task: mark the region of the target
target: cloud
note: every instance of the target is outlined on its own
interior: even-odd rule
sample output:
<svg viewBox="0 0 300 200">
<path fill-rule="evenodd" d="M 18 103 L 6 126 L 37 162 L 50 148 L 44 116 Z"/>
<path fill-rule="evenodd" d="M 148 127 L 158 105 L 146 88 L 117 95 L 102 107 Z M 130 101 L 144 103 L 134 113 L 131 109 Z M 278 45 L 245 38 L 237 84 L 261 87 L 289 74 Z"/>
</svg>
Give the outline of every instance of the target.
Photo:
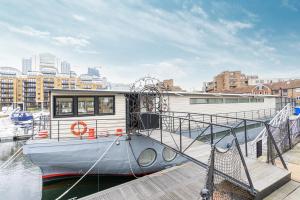
<svg viewBox="0 0 300 200">
<path fill-rule="evenodd" d="M 282 44 L 278 45 L 277 33 L 261 32 L 262 26 L 264 29 L 264 18 L 271 13 L 260 14 L 259 9 L 255 9 L 250 12 L 244 4 L 231 4 L 227 6 L 223 3 L 219 5 L 218 9 L 209 1 L 201 3 L 203 7 L 191 1 L 184 9 L 180 0 L 177 5 L 163 6 L 159 3 L 150 3 L 146 1 L 135 0 L 127 1 L 72 1 L 67 4 L 53 3 L 43 2 L 38 5 L 50 11 L 45 13 L 42 9 L 33 9 L 31 15 L 24 15 L 24 20 L 15 22 L 13 31 L 29 35 L 40 35 L 44 40 L 36 40 L 27 48 L 33 52 L 37 52 L 36 47 L 39 43 L 41 48 L 53 48 L 53 53 L 67 55 L 68 61 L 78 66 L 104 65 L 104 71 L 107 67 L 108 78 L 130 82 L 143 75 L 151 73 L 157 74 L 161 78 L 171 76 L 176 79 L 180 79 L 184 86 L 191 85 L 200 80 L 210 79 L 217 73 L 226 69 L 236 69 L 247 70 L 244 72 L 268 73 L 268 71 L 281 71 L 283 65 L 287 63 L 291 65 L 299 63 L 298 59 L 288 59 L 281 54 L 293 54 L 296 47 L 285 48 Z M 18 19 L 17 11 L 25 6 L 14 3 L 11 9 L 15 11 L 11 14 L 10 18 Z M 32 27 L 39 27 L 40 30 L 24 28 L 21 22 L 25 22 Z M 16 34 L 10 34 L 18 40 L 24 39 Z M 84 21 L 84 23 L 78 23 L 74 26 L 74 21 Z M 28 7 L 37 6 L 27 2 Z M 0 15 L 0 20 L 9 18 Z M 20 63 L 20 58 L 15 58 L 16 62 Z M 180 58 L 185 61 L 179 61 L 175 58 Z M 69 12 L 64 12 L 67 7 Z M 66 51 L 67 46 L 71 51 Z M 20 30 L 14 27 L 22 27 Z M 78 54 L 85 54 L 79 57 Z M 40 31 L 47 30 L 50 32 Z M 19 48 L 16 44 L 15 48 Z"/>
<path fill-rule="evenodd" d="M 74 19 L 81 22 L 85 21 L 87 19 L 85 17 L 80 15 L 74 14 L 72 15 L 73 19 Z"/>
<path fill-rule="evenodd" d="M 253 28 L 253 24 L 249 23 L 246 23 L 238 21 L 230 21 L 222 19 L 220 19 L 220 23 L 222 23 L 227 29 L 228 30 L 232 33 L 234 33 L 234 34 L 240 30 L 244 29 L 248 29 Z"/>
<path fill-rule="evenodd" d="M 86 46 L 91 43 L 85 38 L 80 38 L 68 36 L 59 36 L 51 38 L 54 40 L 56 44 L 66 46 L 78 46 L 82 47 Z"/>
<path fill-rule="evenodd" d="M 50 35 L 50 33 L 46 31 L 41 31 L 34 28 L 30 26 L 23 26 L 19 28 L 11 25 L 7 25 L 7 27 L 9 31 L 25 35 L 34 37 L 38 37 L 41 38 L 46 37 Z"/>
<path fill-rule="evenodd" d="M 282 5 L 287 8 L 293 11 L 298 12 L 300 8 L 300 5 L 299 0 L 282 0 Z"/>
<path fill-rule="evenodd" d="M 184 69 L 184 66 L 182 66 L 186 63 L 183 60 L 179 59 L 173 59 L 175 60 L 167 61 L 163 61 L 158 63 L 144 64 L 141 65 L 141 70 L 142 70 L 144 74 L 148 74 L 152 76 L 158 77 L 160 79 L 164 79 L 168 78 L 179 79 L 185 78 L 187 75 L 187 74 Z"/>
<path fill-rule="evenodd" d="M 198 5 L 194 5 L 191 10 L 191 12 L 199 15 L 205 18 L 208 18 L 208 14 L 199 6 Z"/>
</svg>

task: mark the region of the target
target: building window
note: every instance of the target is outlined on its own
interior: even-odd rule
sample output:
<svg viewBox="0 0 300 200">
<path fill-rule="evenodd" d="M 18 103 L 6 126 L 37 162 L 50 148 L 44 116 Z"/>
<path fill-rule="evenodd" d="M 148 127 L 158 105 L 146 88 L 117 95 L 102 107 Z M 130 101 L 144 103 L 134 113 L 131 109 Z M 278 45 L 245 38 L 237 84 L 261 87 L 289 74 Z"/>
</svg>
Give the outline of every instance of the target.
<svg viewBox="0 0 300 200">
<path fill-rule="evenodd" d="M 94 115 L 94 97 L 79 97 L 78 100 L 78 115 Z"/>
<path fill-rule="evenodd" d="M 73 98 L 59 97 L 61 98 L 56 98 L 55 101 L 55 115 L 58 116 L 66 116 L 73 115 Z"/>
<path fill-rule="evenodd" d="M 114 114 L 114 97 L 100 97 L 98 98 L 99 104 L 99 110 L 98 108 L 99 114 Z"/>
</svg>

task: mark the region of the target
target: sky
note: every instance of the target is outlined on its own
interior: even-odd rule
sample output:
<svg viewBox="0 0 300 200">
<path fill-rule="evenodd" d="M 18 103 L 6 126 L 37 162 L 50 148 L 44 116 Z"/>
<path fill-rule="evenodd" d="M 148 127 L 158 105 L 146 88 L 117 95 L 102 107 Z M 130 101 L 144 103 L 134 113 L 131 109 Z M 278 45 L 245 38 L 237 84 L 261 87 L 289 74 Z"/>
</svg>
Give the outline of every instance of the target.
<svg viewBox="0 0 300 200">
<path fill-rule="evenodd" d="M 212 80 L 214 75 L 225 70 L 239 70 L 250 75 L 258 75 L 265 78 L 274 78 L 300 77 L 299 65 L 300 57 L 300 1 L 296 0 L 213 0 L 170 0 L 166 1 L 156 0 L 77 0 L 54 0 L 50 1 L 30 0 L 0 0 L 0 66 L 11 66 L 21 69 L 21 59 L 40 53 L 49 52 L 71 63 L 72 69 L 78 73 L 86 73 L 88 67 L 101 66 L 103 75 L 107 77 L 110 82 L 131 83 L 144 76 L 149 75 L 162 80 L 173 78 L 176 84 L 188 90 L 202 88 L 202 82 Z"/>
</svg>

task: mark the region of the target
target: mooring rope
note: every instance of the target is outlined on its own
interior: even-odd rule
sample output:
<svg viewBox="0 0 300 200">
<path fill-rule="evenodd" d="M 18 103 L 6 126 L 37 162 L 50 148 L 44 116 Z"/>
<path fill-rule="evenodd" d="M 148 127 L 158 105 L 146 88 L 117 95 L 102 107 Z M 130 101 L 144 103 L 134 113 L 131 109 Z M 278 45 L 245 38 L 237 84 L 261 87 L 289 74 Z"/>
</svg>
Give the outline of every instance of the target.
<svg viewBox="0 0 300 200">
<path fill-rule="evenodd" d="M 83 176 L 80 176 L 82 177 L 73 184 L 73 185 L 57 198 L 55 199 L 57 200 L 61 199 L 63 197 L 78 184 L 92 169 L 101 161 L 106 154 L 111 148 L 115 142 L 119 139 L 120 136 L 118 136 L 109 146 L 105 151 L 98 159 Z"/>
<path fill-rule="evenodd" d="M 129 139 L 128 142 L 126 145 L 127 154 L 129 165 L 132 175 L 136 178 L 138 178 L 135 174 L 132 168 L 130 159 L 129 154 L 128 147 L 130 144 L 129 143 Z"/>
<path fill-rule="evenodd" d="M 7 160 L 0 166 L 0 169 L 2 169 L 10 165 L 18 156 L 23 148 L 23 146 L 21 147 Z"/>
</svg>

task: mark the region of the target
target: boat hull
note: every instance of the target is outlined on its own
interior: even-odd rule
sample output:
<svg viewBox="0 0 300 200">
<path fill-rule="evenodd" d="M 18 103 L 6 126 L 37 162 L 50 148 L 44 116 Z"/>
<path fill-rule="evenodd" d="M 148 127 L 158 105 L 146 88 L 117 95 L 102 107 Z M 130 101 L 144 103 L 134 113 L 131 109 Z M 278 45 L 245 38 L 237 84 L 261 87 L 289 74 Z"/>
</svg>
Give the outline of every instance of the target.
<svg viewBox="0 0 300 200">
<path fill-rule="evenodd" d="M 36 165 L 40 167 L 43 175 L 43 181 L 47 181 L 59 178 L 81 175 L 88 171 L 91 167 L 104 153 L 116 138 L 116 136 L 111 136 L 90 140 L 77 140 L 59 141 L 61 142 L 46 139 L 44 140 L 34 141 L 27 142 L 23 149 L 24 154 Z M 187 160 L 179 155 L 178 155 L 171 161 L 166 161 L 163 157 L 163 152 L 164 146 L 144 136 L 133 135 L 129 141 L 126 136 L 120 137 L 117 141 L 104 156 L 98 164 L 90 171 L 89 175 L 97 174 L 102 175 L 131 176 L 135 175 L 138 176 L 151 173 L 186 162 Z M 140 166 L 137 161 L 138 157 L 144 150 L 149 148 L 155 150 L 156 154 L 155 162 L 148 166 Z"/>
</svg>

